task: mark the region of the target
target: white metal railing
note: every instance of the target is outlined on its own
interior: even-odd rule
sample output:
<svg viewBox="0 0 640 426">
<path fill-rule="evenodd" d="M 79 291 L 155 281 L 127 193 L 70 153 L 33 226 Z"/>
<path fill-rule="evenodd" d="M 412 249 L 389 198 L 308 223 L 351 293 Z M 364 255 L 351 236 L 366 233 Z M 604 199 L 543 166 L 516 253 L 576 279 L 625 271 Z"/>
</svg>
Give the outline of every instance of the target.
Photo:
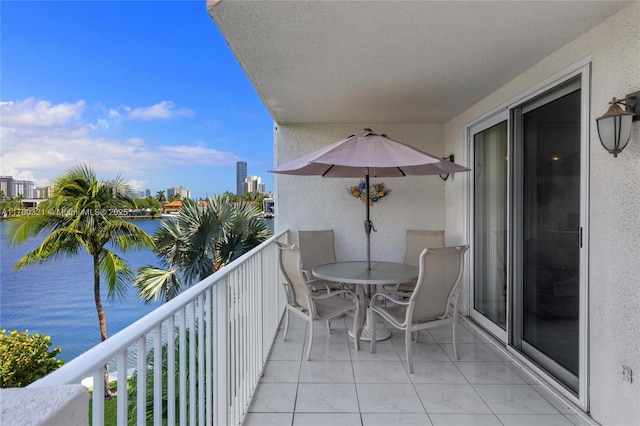
<svg viewBox="0 0 640 426">
<path fill-rule="evenodd" d="M 104 373 L 106 363 L 117 370 L 117 424 L 160 425 L 236 425 L 242 422 L 273 342 L 285 305 L 277 259 L 276 241 L 287 241 L 287 231 L 282 231 L 248 253 L 182 293 L 139 320 L 47 376 L 33 383 L 28 387 L 43 387 L 79 383 L 84 377 L 93 377 L 92 425 L 105 425 Z"/>
</svg>

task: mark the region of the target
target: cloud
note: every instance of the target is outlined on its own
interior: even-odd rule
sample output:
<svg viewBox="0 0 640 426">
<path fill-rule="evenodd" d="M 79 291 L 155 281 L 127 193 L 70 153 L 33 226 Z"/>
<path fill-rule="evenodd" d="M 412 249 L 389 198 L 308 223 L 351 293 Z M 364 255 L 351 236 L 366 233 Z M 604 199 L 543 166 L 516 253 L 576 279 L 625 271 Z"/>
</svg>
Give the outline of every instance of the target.
<svg viewBox="0 0 640 426">
<path fill-rule="evenodd" d="M 107 119 L 103 118 L 99 118 L 96 122 L 95 124 L 90 124 L 89 126 L 93 129 L 97 129 L 102 128 L 106 129 L 110 127 L 109 121 Z"/>
<path fill-rule="evenodd" d="M 36 127 L 67 126 L 80 120 L 85 109 L 86 104 L 84 100 L 80 100 L 74 104 L 64 103 L 52 106 L 51 102 L 42 100 L 39 101 L 34 98 L 29 98 L 21 101 L 0 103 L 0 116 L 2 116 L 2 127 L 10 129 L 18 127 Z"/>
<path fill-rule="evenodd" d="M 181 108 L 177 109 L 174 103 L 170 101 L 163 101 L 148 107 L 140 107 L 133 109 L 127 109 L 127 116 L 129 119 L 146 121 L 162 119 L 170 119 L 178 117 L 190 117 L 194 115 L 193 111 L 187 108 Z"/>
<path fill-rule="evenodd" d="M 139 191 L 147 189 L 149 184 L 149 181 L 145 180 L 141 180 L 134 179 L 130 180 L 127 180 L 128 185 L 133 189 Z"/>
<path fill-rule="evenodd" d="M 209 166 L 222 165 L 230 165 L 241 159 L 234 154 L 228 152 L 220 151 L 202 146 L 196 146 L 178 145 L 176 146 L 167 146 L 159 147 L 163 155 L 173 160 L 174 164 L 185 165 L 205 165 Z"/>
<path fill-rule="evenodd" d="M 128 135 L 123 137 L 111 131 L 105 118 L 87 120 L 84 116 L 85 102 L 55 104 L 30 98 L 22 101 L 0 103 L 2 110 L 2 149 L 0 153 L 1 174 L 34 181 L 37 185 L 41 186 L 70 168 L 82 163 L 90 164 L 102 177 L 104 173 L 110 174 L 104 178 L 120 175 L 130 182 L 135 182 L 138 189 L 142 189 L 150 173 L 165 170 L 179 174 L 179 167 L 207 166 L 211 167 L 230 166 L 240 159 L 236 154 L 215 149 L 204 144 L 191 146 L 183 144 L 173 146 L 166 144 L 153 144 L 140 137 Z M 111 110 L 106 111 L 110 117 L 116 116 Z"/>
</svg>

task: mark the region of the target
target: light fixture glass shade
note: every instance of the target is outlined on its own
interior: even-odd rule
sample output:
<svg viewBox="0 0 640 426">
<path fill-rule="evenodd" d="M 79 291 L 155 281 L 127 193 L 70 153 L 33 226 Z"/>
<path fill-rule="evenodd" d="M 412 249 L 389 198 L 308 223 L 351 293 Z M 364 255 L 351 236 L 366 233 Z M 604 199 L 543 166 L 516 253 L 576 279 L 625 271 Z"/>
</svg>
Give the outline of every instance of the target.
<svg viewBox="0 0 640 426">
<path fill-rule="evenodd" d="M 597 127 L 600 141 L 605 149 L 616 157 L 618 153 L 622 151 L 626 146 L 630 139 L 632 122 L 634 114 L 623 110 L 618 104 L 612 104 L 607 112 L 602 116 L 596 119 Z"/>
</svg>

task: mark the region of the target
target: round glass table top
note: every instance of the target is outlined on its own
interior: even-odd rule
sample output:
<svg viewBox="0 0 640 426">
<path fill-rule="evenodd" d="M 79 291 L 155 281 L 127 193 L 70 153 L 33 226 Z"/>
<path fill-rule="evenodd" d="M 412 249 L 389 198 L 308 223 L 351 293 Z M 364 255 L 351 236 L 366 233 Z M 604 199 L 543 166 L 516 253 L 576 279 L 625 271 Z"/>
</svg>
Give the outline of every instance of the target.
<svg viewBox="0 0 640 426">
<path fill-rule="evenodd" d="M 350 261 L 346 262 L 340 262 L 316 266 L 312 272 L 315 277 L 331 281 L 348 283 L 353 284 L 361 284 L 378 285 L 410 282 L 417 279 L 419 271 L 417 267 L 411 265 L 399 263 L 379 261 L 371 261 L 371 269 L 367 270 L 367 261 Z"/>
</svg>

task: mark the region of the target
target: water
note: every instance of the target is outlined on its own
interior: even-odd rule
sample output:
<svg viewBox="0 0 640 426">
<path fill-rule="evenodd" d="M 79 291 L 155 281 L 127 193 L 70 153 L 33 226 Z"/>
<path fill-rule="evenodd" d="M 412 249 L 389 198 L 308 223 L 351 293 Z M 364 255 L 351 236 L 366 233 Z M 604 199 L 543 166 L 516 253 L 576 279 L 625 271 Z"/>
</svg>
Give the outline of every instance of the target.
<svg viewBox="0 0 640 426">
<path fill-rule="evenodd" d="M 62 350 L 57 359 L 69 361 L 100 342 L 99 324 L 93 294 L 92 258 L 83 251 L 75 256 L 54 259 L 16 271 L 12 270 L 19 259 L 39 245 L 43 238 L 33 238 L 19 246 L 9 246 L 6 222 L 0 220 L 0 328 L 10 330 L 14 329 L 51 336 L 53 347 L 60 346 Z M 102 299 L 106 317 L 108 335 L 111 336 L 158 307 L 160 303 L 156 302 L 146 305 L 137 299 L 137 293 L 131 285 L 125 298 L 111 303 L 107 301 L 106 284 L 101 280 Z M 148 265 L 158 266 L 157 257 L 149 250 L 120 254 L 128 263 L 134 274 L 139 266 Z M 152 236 L 160 224 L 161 220 L 142 220 L 133 222 Z"/>
</svg>

